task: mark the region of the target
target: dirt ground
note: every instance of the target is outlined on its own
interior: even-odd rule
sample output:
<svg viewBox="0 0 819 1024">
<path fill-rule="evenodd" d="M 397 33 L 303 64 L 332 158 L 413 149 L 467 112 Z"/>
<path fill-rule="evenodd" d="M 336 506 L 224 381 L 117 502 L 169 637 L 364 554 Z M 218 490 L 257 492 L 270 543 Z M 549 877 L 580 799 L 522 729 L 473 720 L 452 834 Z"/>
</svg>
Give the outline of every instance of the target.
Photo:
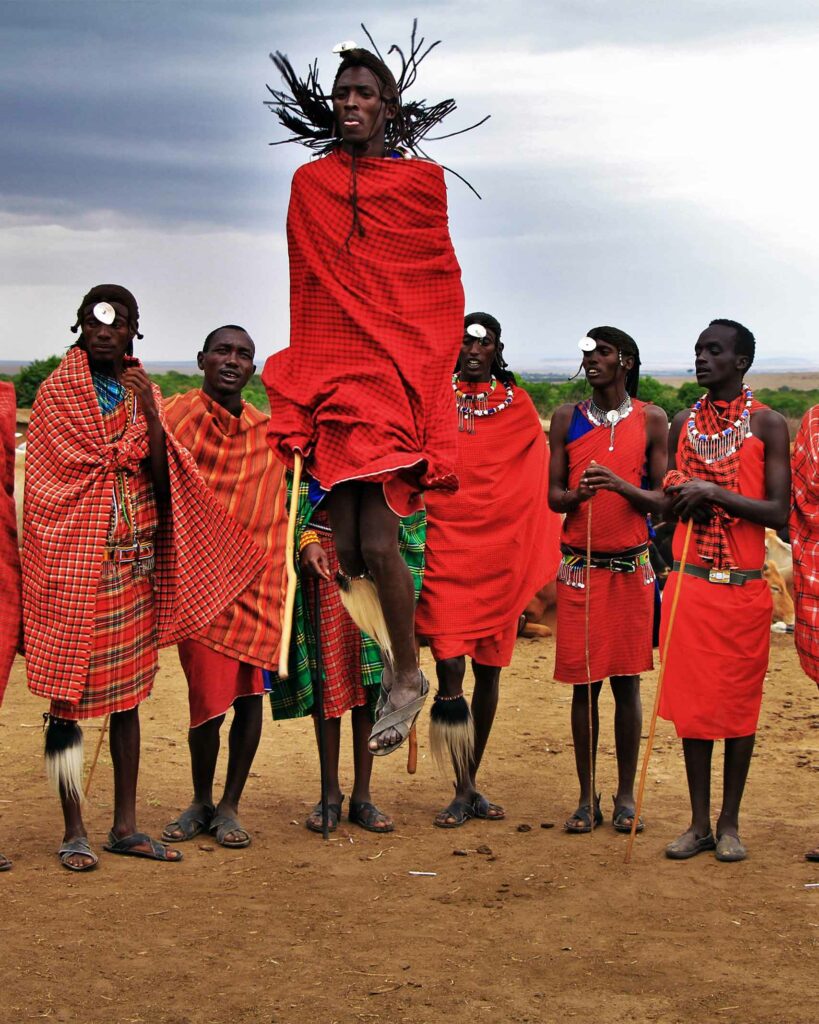
<svg viewBox="0 0 819 1024">
<path fill-rule="evenodd" d="M 449 782 L 429 763 L 423 722 L 418 775 L 407 776 L 403 753 L 376 763 L 374 798 L 397 818 L 396 834 L 376 837 L 344 824 L 329 843 L 303 829 L 303 818 L 318 793 L 317 766 L 309 722 L 267 723 L 242 810 L 255 841 L 246 851 L 228 851 L 200 838 L 184 846 L 184 863 L 162 864 L 102 854 L 98 871 L 76 876 L 60 869 L 55 852 L 62 831 L 58 805 L 42 777 L 40 702 L 27 693 L 18 659 L 0 718 L 0 763 L 7 781 L 0 805 L 0 848 L 15 860 L 13 871 L 0 876 L 2 1021 L 288 1024 L 292 1022 L 453 1022 L 676 1022 L 704 1020 L 766 1024 L 815 1022 L 819 910 L 819 867 L 803 861 L 803 851 L 819 839 L 819 697 L 799 669 L 789 636 L 774 636 L 769 680 L 742 821 L 751 856 L 744 864 L 718 864 L 710 853 L 680 864 L 665 860 L 662 846 L 688 823 L 684 773 L 678 744 L 668 723 L 660 723 L 645 803 L 646 826 L 629 867 L 622 863 L 626 840 L 607 824 L 591 836 L 567 836 L 559 827 L 576 802 L 567 687 L 552 682 L 553 643 L 523 639 L 502 682 L 502 702 L 481 782 L 486 793 L 509 811 L 505 822 L 473 822 L 454 832 L 431 827 L 432 814 L 449 800 Z M 184 680 L 174 651 L 166 651 L 153 698 L 142 707 L 141 825 L 156 834 L 189 798 Z M 111 816 L 111 765 L 106 751 L 97 770 L 88 818 L 92 843 L 99 852 Z M 615 785 L 610 694 L 605 694 L 598 782 L 606 806 Z M 644 700 L 650 708 L 656 677 L 645 677 Z M 349 788 L 351 760 L 345 731 L 344 777 Z M 87 751 L 93 750 L 98 722 L 86 728 Z"/>
</svg>

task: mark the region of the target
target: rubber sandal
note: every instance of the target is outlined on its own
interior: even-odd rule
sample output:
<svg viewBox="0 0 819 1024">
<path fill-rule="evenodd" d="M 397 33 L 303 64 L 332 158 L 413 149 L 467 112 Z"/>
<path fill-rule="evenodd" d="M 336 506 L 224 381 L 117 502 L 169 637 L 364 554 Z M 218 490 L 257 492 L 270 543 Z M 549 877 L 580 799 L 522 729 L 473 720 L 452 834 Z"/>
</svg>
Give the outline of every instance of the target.
<svg viewBox="0 0 819 1024">
<path fill-rule="evenodd" d="M 374 756 L 386 756 L 398 750 L 406 740 L 411 729 L 421 712 L 429 692 L 429 683 L 424 674 L 419 669 L 419 674 L 421 682 L 421 691 L 418 697 L 397 709 L 391 704 L 391 691 L 383 705 L 381 716 L 377 719 L 373 727 L 368 742 L 375 740 L 390 728 L 396 730 L 400 737 L 399 741 L 388 746 L 368 751 Z"/>
<path fill-rule="evenodd" d="M 102 848 L 109 853 L 126 856 L 131 856 L 159 861 L 172 862 L 182 861 L 183 857 L 180 852 L 174 851 L 175 856 L 169 856 L 170 851 L 162 844 L 144 833 L 137 832 L 119 839 L 118 839 L 112 830 L 108 836 L 108 842 Z M 150 849 L 146 851 L 137 847 L 149 844 Z"/>
<path fill-rule="evenodd" d="M 449 806 L 438 813 L 433 820 L 434 826 L 444 829 L 452 829 L 459 828 L 475 817 L 472 801 L 467 801 L 456 798 L 451 802 Z M 444 820 L 447 818 L 455 819 L 451 821 Z"/>
<path fill-rule="evenodd" d="M 491 821 L 499 821 L 506 818 L 504 807 L 491 802 L 484 796 L 480 793 L 475 793 L 471 803 L 474 817 L 477 819 Z M 501 812 L 499 813 L 490 813 L 492 812 Z"/>
<path fill-rule="evenodd" d="M 358 802 L 351 800 L 349 806 L 348 821 L 370 832 L 387 834 L 394 831 L 394 823 L 372 803 L 366 801 Z M 385 823 L 380 827 L 375 823 L 379 821 Z"/>
<path fill-rule="evenodd" d="M 670 859 L 677 860 L 683 860 L 688 859 L 706 851 L 710 851 L 716 849 L 716 843 L 712 830 L 704 836 L 700 837 L 688 830 L 665 847 L 665 856 Z"/>
<path fill-rule="evenodd" d="M 97 866 L 98 857 L 92 850 L 86 836 L 78 836 L 69 840 L 64 841 L 57 852 L 63 867 L 73 872 L 81 872 L 93 870 Z M 89 864 L 73 865 L 68 862 L 68 858 L 73 855 L 81 855 L 91 859 Z"/>
<path fill-rule="evenodd" d="M 4 855 L 0 853 L 0 872 L 4 872 L 10 870 L 12 867 L 12 861 Z"/>
<path fill-rule="evenodd" d="M 196 808 L 192 804 L 174 820 L 165 826 L 162 833 L 162 840 L 166 843 L 176 843 L 188 841 L 207 831 L 215 813 L 215 808 L 211 805 Z M 175 836 L 170 834 L 177 830 L 183 832 L 182 836 Z"/>
<path fill-rule="evenodd" d="M 819 862 L 819 847 L 818 847 L 805 853 L 805 860 L 812 862 Z"/>
<path fill-rule="evenodd" d="M 564 824 L 564 831 L 569 834 L 588 834 L 595 828 L 601 826 L 603 822 L 603 816 L 600 807 L 600 796 L 598 795 L 595 800 L 594 820 L 592 825 L 591 808 L 589 804 L 579 805 L 576 810 Z"/>
<path fill-rule="evenodd" d="M 624 806 L 617 806 L 616 802 L 616 798 L 612 796 L 614 807 L 612 822 L 615 831 L 625 834 L 630 834 L 632 830 L 632 825 L 635 813 L 635 808 L 631 808 Z M 641 833 L 645 827 L 644 821 L 641 815 L 638 821 L 636 833 Z"/>
<path fill-rule="evenodd" d="M 235 817 L 222 814 L 218 814 L 213 817 L 208 830 L 220 846 L 231 849 L 238 849 L 248 847 L 251 842 L 251 836 Z M 243 838 L 228 842 L 225 838 L 233 832 L 240 833 Z"/>
<path fill-rule="evenodd" d="M 747 859 L 747 849 L 741 841 L 738 836 L 728 833 L 724 833 L 717 839 L 715 855 L 716 859 L 722 862 L 738 862 Z"/>
<path fill-rule="evenodd" d="M 305 825 L 308 830 L 319 834 L 323 834 L 322 821 L 322 802 L 319 800 L 306 820 Z M 337 830 L 342 814 L 342 808 L 344 797 L 343 794 L 339 803 L 328 803 L 327 807 L 328 813 L 328 832 L 331 833 Z"/>
</svg>

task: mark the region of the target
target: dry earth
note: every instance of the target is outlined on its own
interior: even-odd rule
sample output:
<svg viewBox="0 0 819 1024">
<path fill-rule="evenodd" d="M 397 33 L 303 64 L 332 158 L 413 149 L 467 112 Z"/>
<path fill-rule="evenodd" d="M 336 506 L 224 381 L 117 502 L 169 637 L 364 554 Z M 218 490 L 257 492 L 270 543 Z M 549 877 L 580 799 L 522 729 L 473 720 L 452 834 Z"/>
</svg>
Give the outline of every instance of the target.
<svg viewBox="0 0 819 1024">
<path fill-rule="evenodd" d="M 644 810 L 648 824 L 629 867 L 622 863 L 626 840 L 607 825 L 591 836 L 565 836 L 559 826 L 576 802 L 567 687 L 551 682 L 552 642 L 520 640 L 513 668 L 504 674 L 502 704 L 481 786 L 509 810 L 505 823 L 473 822 L 456 832 L 433 829 L 431 816 L 448 798 L 449 783 L 429 764 L 423 724 L 418 775 L 407 776 L 401 754 L 377 763 L 374 796 L 398 821 L 394 836 L 373 836 L 345 824 L 328 844 L 302 827 L 305 813 L 317 794 L 316 761 L 308 722 L 267 724 L 242 811 L 255 840 L 247 851 L 227 851 L 201 839 L 186 845 L 184 863 L 172 865 L 102 855 L 98 871 L 74 876 L 60 868 L 55 853 L 62 827 L 58 807 L 42 778 L 40 702 L 27 693 L 18 659 L 0 718 L 0 759 L 7 782 L 0 806 L 0 847 L 15 860 L 14 870 L 0 877 L 2 956 L 0 979 L 3 1021 L 288 1024 L 292 1022 L 453 1022 L 671 1022 L 699 1021 L 808 1024 L 816 1019 L 815 980 L 819 932 L 818 867 L 802 860 L 805 847 L 819 840 L 819 707 L 815 688 L 800 673 L 789 636 L 774 636 L 770 675 L 745 807 L 742 831 L 752 853 L 745 864 L 721 865 L 709 854 L 681 864 L 663 859 L 663 845 L 687 823 L 684 775 L 679 747 L 667 722 L 660 724 Z M 156 833 L 188 799 L 184 680 L 174 651 L 164 652 L 154 698 L 143 706 L 142 825 Z M 92 842 L 100 850 L 111 814 L 111 766 L 106 752 L 97 770 L 88 818 Z M 608 804 L 615 780 L 610 695 L 606 695 L 598 782 Z M 645 703 L 651 706 L 655 673 L 645 678 Z M 98 722 L 87 727 L 87 746 L 93 748 Z"/>
</svg>

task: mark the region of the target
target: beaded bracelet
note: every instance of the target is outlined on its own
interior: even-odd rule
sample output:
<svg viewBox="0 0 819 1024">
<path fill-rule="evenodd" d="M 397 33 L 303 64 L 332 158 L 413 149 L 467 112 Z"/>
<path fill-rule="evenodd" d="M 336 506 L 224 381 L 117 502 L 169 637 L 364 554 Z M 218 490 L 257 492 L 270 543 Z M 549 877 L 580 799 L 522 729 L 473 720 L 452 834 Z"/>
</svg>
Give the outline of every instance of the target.
<svg viewBox="0 0 819 1024">
<path fill-rule="evenodd" d="M 317 533 L 313 530 L 305 530 L 301 535 L 299 543 L 299 553 L 301 553 L 311 543 L 320 544 L 320 541 Z"/>
</svg>

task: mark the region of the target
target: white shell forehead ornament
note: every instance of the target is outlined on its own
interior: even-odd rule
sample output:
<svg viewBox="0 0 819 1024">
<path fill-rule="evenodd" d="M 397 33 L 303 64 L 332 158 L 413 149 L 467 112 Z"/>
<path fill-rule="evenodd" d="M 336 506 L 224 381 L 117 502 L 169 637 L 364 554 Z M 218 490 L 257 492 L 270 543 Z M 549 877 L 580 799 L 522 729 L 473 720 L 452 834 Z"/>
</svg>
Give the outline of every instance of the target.
<svg viewBox="0 0 819 1024">
<path fill-rule="evenodd" d="M 98 322 L 107 325 L 112 325 L 116 318 L 116 312 L 112 305 L 107 302 L 99 302 L 92 308 L 92 313 Z"/>
<path fill-rule="evenodd" d="M 332 53 L 343 57 L 344 54 L 352 50 L 358 49 L 357 43 L 352 40 L 345 40 L 335 45 L 332 50 Z"/>
<path fill-rule="evenodd" d="M 466 329 L 466 333 L 469 337 L 481 340 L 487 337 L 487 331 L 485 327 L 479 323 L 471 323 Z"/>
<path fill-rule="evenodd" d="M 597 341 L 589 336 L 584 336 L 578 343 L 578 348 L 584 353 L 593 352 L 597 345 Z"/>
</svg>

